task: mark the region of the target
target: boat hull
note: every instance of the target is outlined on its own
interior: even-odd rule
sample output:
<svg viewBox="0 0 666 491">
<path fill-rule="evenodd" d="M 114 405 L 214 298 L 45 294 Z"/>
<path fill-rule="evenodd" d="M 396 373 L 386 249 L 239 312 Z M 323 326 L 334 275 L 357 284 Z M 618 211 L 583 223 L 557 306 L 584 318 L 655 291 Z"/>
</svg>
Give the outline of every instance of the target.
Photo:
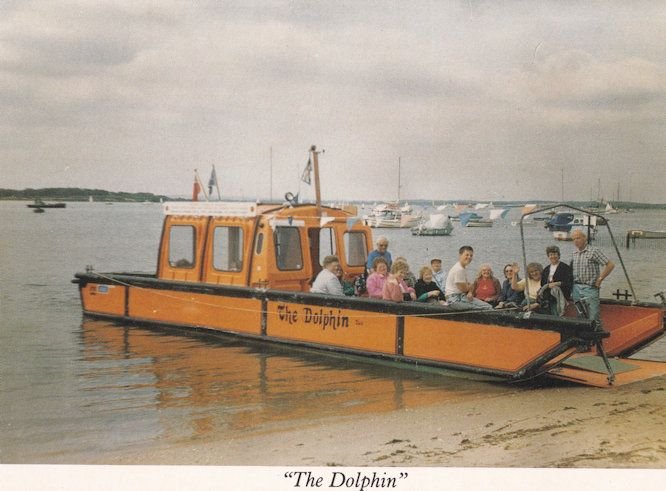
<svg viewBox="0 0 666 491">
<path fill-rule="evenodd" d="M 526 319 L 522 314 L 496 311 L 482 312 L 456 312 L 442 306 L 407 302 L 397 303 L 354 297 L 336 297 L 307 293 L 202 284 L 157 279 L 151 276 L 81 273 L 77 275 L 84 315 L 142 324 L 174 326 L 189 329 L 203 329 L 269 341 L 303 346 L 475 373 L 507 380 L 523 380 L 542 374 L 578 351 L 587 349 L 592 341 L 607 335 L 594 331 L 589 321 L 534 315 Z M 652 308 L 645 311 L 651 339 L 663 332 L 661 310 Z M 617 344 L 616 352 L 626 350 L 639 342 L 633 327 L 628 341 Z"/>
<path fill-rule="evenodd" d="M 41 204 L 28 204 L 27 207 L 30 208 L 42 209 L 43 208 L 64 208 L 66 207 L 66 203 L 43 203 Z"/>
<path fill-rule="evenodd" d="M 471 220 L 465 224 L 466 227 L 477 228 L 493 227 L 493 221 L 491 220 Z"/>
<path fill-rule="evenodd" d="M 411 234 L 414 236 L 450 236 L 453 230 L 453 226 L 450 226 L 442 228 L 432 228 L 423 226 L 411 227 Z"/>
</svg>

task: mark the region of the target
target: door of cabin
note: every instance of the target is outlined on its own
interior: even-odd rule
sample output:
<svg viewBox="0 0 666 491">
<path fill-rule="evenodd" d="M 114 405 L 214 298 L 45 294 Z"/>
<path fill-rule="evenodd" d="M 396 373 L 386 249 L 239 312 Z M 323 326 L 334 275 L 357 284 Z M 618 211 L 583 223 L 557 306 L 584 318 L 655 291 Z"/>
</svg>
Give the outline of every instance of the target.
<svg viewBox="0 0 666 491">
<path fill-rule="evenodd" d="M 312 228 L 308 229 L 308 234 L 312 272 L 312 282 L 322 269 L 323 260 L 326 256 L 333 255 L 337 255 L 337 251 L 335 231 L 332 227 L 326 227 L 322 228 Z"/>
</svg>

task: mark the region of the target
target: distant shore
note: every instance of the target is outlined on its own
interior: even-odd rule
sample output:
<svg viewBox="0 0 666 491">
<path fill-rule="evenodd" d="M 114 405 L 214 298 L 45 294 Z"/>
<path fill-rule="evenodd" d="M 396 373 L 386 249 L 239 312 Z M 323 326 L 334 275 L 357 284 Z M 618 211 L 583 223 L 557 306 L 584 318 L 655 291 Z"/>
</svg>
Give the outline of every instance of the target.
<svg viewBox="0 0 666 491">
<path fill-rule="evenodd" d="M 500 394 L 450 401 L 431 406 L 358 416 L 306 421 L 296 429 L 277 429 L 272 432 L 230 440 L 216 439 L 214 434 L 205 441 L 187 441 L 170 446 L 136 451 L 84 457 L 81 461 L 61 463 L 108 464 L 150 464 L 308 466 L 373 466 L 605 468 L 666 469 L 666 391 L 663 377 L 623 386 L 603 389 L 568 385 L 531 389 L 519 389 Z"/>
<path fill-rule="evenodd" d="M 176 199 L 167 196 L 144 192 L 135 193 L 121 192 L 115 192 L 97 189 L 77 188 L 52 188 L 32 189 L 28 188 L 22 190 L 0 189 L 0 200 L 21 200 L 32 201 L 36 199 L 56 201 L 82 202 L 91 200 L 99 202 L 158 202 Z"/>
<path fill-rule="evenodd" d="M 173 197 L 145 192 L 132 193 L 126 192 L 115 192 L 98 189 L 78 188 L 41 188 L 37 189 L 27 188 L 22 190 L 6 189 L 0 188 L 0 200 L 32 200 L 36 199 L 60 201 L 89 201 L 91 196 L 93 201 L 138 202 L 180 201 L 188 199 L 181 197 Z M 445 204 L 473 204 L 484 200 L 473 200 L 409 199 L 408 202 L 413 205 L 424 207 Z M 666 203 L 648 203 L 617 201 L 611 201 L 616 209 L 666 209 Z M 522 207 L 526 202 L 544 206 L 555 202 L 540 200 L 517 200 L 513 201 L 493 201 L 494 205 L 502 207 Z M 600 202 L 580 200 L 581 201 L 565 201 L 570 205 L 587 209 L 592 209 L 600 206 Z M 372 200 L 349 200 L 345 202 L 355 204 L 362 204 Z M 234 201 L 243 200 L 240 198 L 229 200 Z"/>
</svg>

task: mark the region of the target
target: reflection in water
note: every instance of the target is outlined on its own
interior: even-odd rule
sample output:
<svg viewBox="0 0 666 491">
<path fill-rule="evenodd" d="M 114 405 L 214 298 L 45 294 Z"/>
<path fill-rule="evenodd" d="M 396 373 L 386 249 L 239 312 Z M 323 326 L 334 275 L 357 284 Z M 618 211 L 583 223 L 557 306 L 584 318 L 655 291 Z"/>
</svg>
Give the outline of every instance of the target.
<svg viewBox="0 0 666 491">
<path fill-rule="evenodd" d="M 80 374 L 81 383 L 96 395 L 90 404 L 114 411 L 140 410 L 157 413 L 160 427 L 150 439 L 187 440 L 214 436 L 219 439 L 313 424 L 321 418 L 387 411 L 418 406 L 476 394 L 507 390 L 499 386 L 446 377 L 441 374 L 398 368 L 382 363 L 368 363 L 337 355 L 331 356 L 323 352 L 236 339 L 231 337 L 122 326 L 100 321 L 86 321 L 82 324 L 83 358 L 86 368 Z"/>
</svg>

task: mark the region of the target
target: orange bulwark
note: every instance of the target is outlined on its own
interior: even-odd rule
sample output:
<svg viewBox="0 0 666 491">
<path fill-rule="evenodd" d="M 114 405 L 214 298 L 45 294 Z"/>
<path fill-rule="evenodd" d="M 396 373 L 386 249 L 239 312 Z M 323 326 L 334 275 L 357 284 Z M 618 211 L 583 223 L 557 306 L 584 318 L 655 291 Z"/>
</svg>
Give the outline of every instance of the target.
<svg viewBox="0 0 666 491">
<path fill-rule="evenodd" d="M 597 331 L 589 320 L 502 311 L 453 311 L 446 306 L 413 302 L 393 303 L 361 297 L 340 297 L 309 293 L 310 284 L 319 272 L 324 256 L 336 255 L 349 282 L 363 273 L 367 256 L 372 247 L 371 231 L 361 220 L 340 209 L 311 205 L 286 206 L 274 204 L 210 202 L 184 203 L 164 203 L 165 216 L 156 274 L 86 272 L 76 274 L 84 315 L 128 322 L 207 330 L 264 340 L 416 364 L 464 371 L 506 380 L 524 380 L 545 374 L 595 386 L 608 374 L 592 370 L 586 357 L 602 360 L 592 349 L 601 347 L 610 356 L 627 356 L 664 333 L 664 312 L 661 305 L 603 302 L 602 317 L 606 331 Z M 658 373 L 665 364 L 642 364 L 629 359 L 630 369 L 613 359 L 618 383 L 641 378 L 640 374 Z"/>
</svg>

